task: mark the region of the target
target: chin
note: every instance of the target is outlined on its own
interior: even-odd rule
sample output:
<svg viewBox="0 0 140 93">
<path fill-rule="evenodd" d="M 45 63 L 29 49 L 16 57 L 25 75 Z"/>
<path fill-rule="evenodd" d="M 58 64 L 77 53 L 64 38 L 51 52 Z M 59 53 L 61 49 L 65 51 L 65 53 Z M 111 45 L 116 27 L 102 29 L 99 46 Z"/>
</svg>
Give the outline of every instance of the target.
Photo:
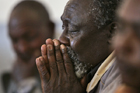
<svg viewBox="0 0 140 93">
<path fill-rule="evenodd" d="M 86 63 L 79 60 L 78 59 L 77 55 L 71 48 L 67 46 L 67 50 L 69 57 L 70 57 L 72 62 L 74 66 L 75 73 L 78 79 L 79 78 L 80 79 L 84 77 L 86 75 L 84 74 L 88 74 L 87 73 L 90 67 L 91 69 L 92 65 Z"/>
<path fill-rule="evenodd" d="M 28 62 L 31 58 L 31 56 L 18 56 L 18 57 L 21 61 Z"/>
</svg>

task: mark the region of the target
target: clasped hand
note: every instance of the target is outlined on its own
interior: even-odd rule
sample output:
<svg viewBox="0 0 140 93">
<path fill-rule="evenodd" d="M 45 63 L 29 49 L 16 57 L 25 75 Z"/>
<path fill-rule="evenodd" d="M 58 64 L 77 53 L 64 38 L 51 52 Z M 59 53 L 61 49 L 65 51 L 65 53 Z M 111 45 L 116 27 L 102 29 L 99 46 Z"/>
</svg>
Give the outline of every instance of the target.
<svg viewBox="0 0 140 93">
<path fill-rule="evenodd" d="M 85 92 L 85 88 L 82 87 L 81 83 L 77 78 L 74 71 L 73 65 L 70 58 L 69 58 L 66 47 L 65 45 L 61 44 L 60 43 L 58 40 L 54 39 L 55 40 L 47 39 L 46 42 L 46 44 L 42 45 L 41 50 L 42 56 L 36 59 L 36 63 L 40 76 L 41 80 L 41 84 L 43 93 L 83 93 Z"/>
</svg>

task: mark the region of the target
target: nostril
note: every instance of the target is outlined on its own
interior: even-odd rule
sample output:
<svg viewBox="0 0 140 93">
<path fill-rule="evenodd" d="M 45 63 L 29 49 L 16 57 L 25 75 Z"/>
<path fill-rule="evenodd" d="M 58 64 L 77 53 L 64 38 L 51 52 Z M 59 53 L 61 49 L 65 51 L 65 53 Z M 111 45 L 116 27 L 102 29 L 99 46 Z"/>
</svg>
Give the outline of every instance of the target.
<svg viewBox="0 0 140 93">
<path fill-rule="evenodd" d="M 29 46 L 25 41 L 21 41 L 17 44 L 18 50 L 22 53 L 24 53 L 28 51 Z"/>
<path fill-rule="evenodd" d="M 70 45 L 70 41 L 69 38 L 65 37 L 66 36 L 61 36 L 59 39 L 60 43 L 65 45 L 68 46 Z"/>
<path fill-rule="evenodd" d="M 125 55 L 125 56 L 133 54 L 133 48 L 130 46 L 123 46 L 125 47 L 121 47 L 119 51 L 120 54 L 121 52 L 121 55 Z"/>
<path fill-rule="evenodd" d="M 20 52 L 25 53 L 23 52 L 27 52 L 28 49 L 27 46 L 19 46 L 18 48 Z"/>
</svg>

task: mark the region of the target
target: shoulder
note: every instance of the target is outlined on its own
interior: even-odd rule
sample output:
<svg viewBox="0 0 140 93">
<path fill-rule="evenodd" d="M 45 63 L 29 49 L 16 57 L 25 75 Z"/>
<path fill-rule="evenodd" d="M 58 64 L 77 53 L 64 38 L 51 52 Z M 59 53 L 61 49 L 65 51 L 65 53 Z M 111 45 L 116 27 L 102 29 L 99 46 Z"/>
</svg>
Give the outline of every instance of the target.
<svg viewBox="0 0 140 93">
<path fill-rule="evenodd" d="M 101 79 L 100 82 L 99 86 L 98 91 L 102 91 L 102 93 L 107 93 L 105 92 L 110 93 L 114 93 L 114 92 L 116 89 L 121 83 L 121 76 L 119 70 L 119 69 L 116 65 L 116 61 L 114 61 L 114 63 L 112 65 L 106 72 Z"/>
<path fill-rule="evenodd" d="M 10 83 L 11 77 L 11 73 L 9 72 L 5 72 L 7 73 L 3 73 L 2 76 L 2 86 L 5 92 L 7 90 Z"/>
</svg>

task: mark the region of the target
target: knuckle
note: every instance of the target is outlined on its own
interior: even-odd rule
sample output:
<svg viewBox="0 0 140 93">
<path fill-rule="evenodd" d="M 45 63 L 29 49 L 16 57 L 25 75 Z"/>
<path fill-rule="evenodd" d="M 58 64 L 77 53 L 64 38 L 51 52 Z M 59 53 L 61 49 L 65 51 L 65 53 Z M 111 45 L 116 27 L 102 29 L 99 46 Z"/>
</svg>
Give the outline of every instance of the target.
<svg viewBox="0 0 140 93">
<path fill-rule="evenodd" d="M 45 71 L 45 67 L 42 63 L 40 66 L 40 69 L 41 73 Z"/>
<path fill-rule="evenodd" d="M 65 60 L 66 65 L 71 65 L 71 60 Z"/>
<path fill-rule="evenodd" d="M 64 75 L 65 73 L 64 72 L 64 68 L 63 63 L 59 63 L 58 70 L 59 68 L 59 73 L 60 75 Z"/>
<path fill-rule="evenodd" d="M 54 51 L 53 50 L 49 50 L 49 54 L 47 55 L 52 56 L 54 55 Z"/>
<path fill-rule="evenodd" d="M 55 46 L 55 51 L 58 52 L 60 51 L 60 47 L 59 46 Z"/>
<path fill-rule="evenodd" d="M 48 74 L 47 71 L 43 70 L 45 71 L 42 71 L 41 75 L 43 76 L 41 77 L 44 77 Z"/>
<path fill-rule="evenodd" d="M 75 82 L 76 81 L 74 77 L 68 74 L 67 77 L 68 81 L 73 82 Z"/>
<path fill-rule="evenodd" d="M 43 63 L 41 58 L 43 57 L 40 57 L 36 59 L 36 65 L 39 67 L 43 67 Z"/>
<path fill-rule="evenodd" d="M 56 62 L 59 63 L 63 63 L 63 60 L 61 59 L 57 59 Z"/>
<path fill-rule="evenodd" d="M 52 69 L 56 69 L 56 64 L 50 64 L 50 68 Z"/>
</svg>

